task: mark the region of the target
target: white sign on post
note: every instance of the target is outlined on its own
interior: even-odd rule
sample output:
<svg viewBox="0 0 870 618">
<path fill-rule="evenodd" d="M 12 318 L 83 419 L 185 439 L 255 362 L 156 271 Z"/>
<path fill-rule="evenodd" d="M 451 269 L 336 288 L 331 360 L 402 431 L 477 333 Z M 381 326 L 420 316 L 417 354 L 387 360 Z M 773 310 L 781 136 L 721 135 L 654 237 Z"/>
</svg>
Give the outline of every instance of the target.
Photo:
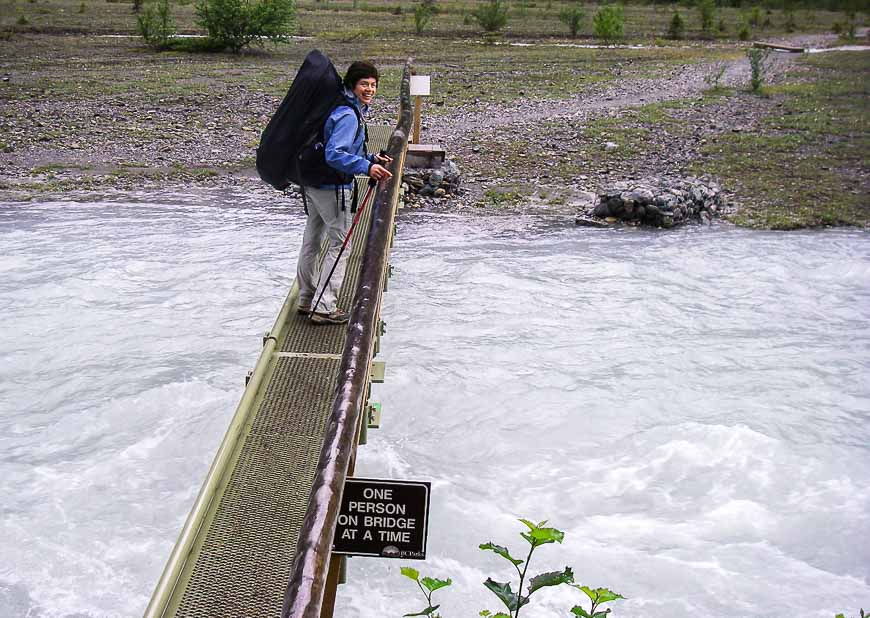
<svg viewBox="0 0 870 618">
<path fill-rule="evenodd" d="M 430 96 L 430 76 L 426 75 L 416 75 L 410 77 L 410 96 Z"/>
</svg>

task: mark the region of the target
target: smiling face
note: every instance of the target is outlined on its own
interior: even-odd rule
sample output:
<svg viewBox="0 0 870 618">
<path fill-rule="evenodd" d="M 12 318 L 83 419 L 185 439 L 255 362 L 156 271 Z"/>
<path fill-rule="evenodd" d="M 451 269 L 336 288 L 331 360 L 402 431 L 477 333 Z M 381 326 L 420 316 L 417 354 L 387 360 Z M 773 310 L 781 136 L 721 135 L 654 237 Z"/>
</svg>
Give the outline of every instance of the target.
<svg viewBox="0 0 870 618">
<path fill-rule="evenodd" d="M 353 89 L 354 95 L 365 105 L 369 105 L 375 96 L 377 89 L 377 79 L 370 77 L 358 80 Z"/>
</svg>

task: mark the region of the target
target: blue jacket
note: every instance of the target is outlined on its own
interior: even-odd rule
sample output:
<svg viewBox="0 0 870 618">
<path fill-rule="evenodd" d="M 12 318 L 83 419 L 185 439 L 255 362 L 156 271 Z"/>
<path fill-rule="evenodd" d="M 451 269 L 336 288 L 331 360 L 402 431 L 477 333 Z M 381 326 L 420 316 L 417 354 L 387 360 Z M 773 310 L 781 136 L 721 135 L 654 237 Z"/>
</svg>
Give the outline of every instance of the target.
<svg viewBox="0 0 870 618">
<path fill-rule="evenodd" d="M 364 126 L 360 128 L 356 113 L 346 105 L 342 105 L 333 109 L 324 126 L 325 157 L 326 162 L 329 166 L 346 174 L 359 175 L 366 175 L 373 160 L 373 155 L 366 156 L 364 148 L 365 136 Z M 364 119 L 369 107 L 362 105 L 353 93 L 345 89 L 345 96 L 349 105 L 353 105 Z M 319 188 L 334 188 L 336 185 L 327 185 Z"/>
</svg>

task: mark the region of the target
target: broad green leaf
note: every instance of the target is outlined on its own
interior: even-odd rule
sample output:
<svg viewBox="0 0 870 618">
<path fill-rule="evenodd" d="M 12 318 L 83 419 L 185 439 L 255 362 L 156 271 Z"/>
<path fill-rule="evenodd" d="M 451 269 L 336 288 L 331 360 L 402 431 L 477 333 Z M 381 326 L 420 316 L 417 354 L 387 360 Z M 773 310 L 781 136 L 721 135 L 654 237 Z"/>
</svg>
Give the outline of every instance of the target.
<svg viewBox="0 0 870 618">
<path fill-rule="evenodd" d="M 478 615 L 484 618 L 488 618 L 492 615 L 490 611 L 488 610 L 481 610 Z"/>
<path fill-rule="evenodd" d="M 428 607 L 422 611 L 417 613 L 406 614 L 402 617 L 405 618 L 420 616 L 429 616 L 438 609 L 441 605 L 432 606 Z"/>
<path fill-rule="evenodd" d="M 544 526 L 547 522 L 547 520 L 542 521 L 537 524 L 535 524 L 530 521 L 522 518 L 518 520 L 525 524 L 530 530 L 534 530 L 537 528 Z"/>
<path fill-rule="evenodd" d="M 531 578 L 529 582 L 529 589 L 528 594 L 530 595 L 537 590 L 543 587 L 560 585 L 566 583 L 572 583 L 574 580 L 573 572 L 570 567 L 566 567 L 564 571 L 546 572 Z"/>
<path fill-rule="evenodd" d="M 840 613 L 842 614 L 838 614 L 834 617 L 837 618 L 845 618 L 844 614 Z"/>
<path fill-rule="evenodd" d="M 433 592 L 437 590 L 452 585 L 452 579 L 443 580 L 435 578 L 425 577 L 420 580 L 421 584 L 431 592 Z"/>
<path fill-rule="evenodd" d="M 609 608 L 605 610 L 600 612 L 595 612 L 592 616 L 591 618 L 607 618 L 608 615 L 612 610 Z"/>
<path fill-rule="evenodd" d="M 526 519 L 520 519 L 520 521 L 529 528 L 529 533 L 521 533 L 521 536 L 534 547 L 545 544 L 556 542 L 562 543 L 564 536 L 564 532 L 551 527 L 544 527 L 548 520 L 541 521 L 537 525 Z"/>
<path fill-rule="evenodd" d="M 574 587 L 584 592 L 596 605 L 605 603 L 619 599 L 624 599 L 625 597 L 606 588 L 602 588 L 592 589 L 587 586 L 579 586 L 575 585 Z"/>
<path fill-rule="evenodd" d="M 507 614 L 500 612 L 493 614 L 488 610 L 483 610 L 478 614 L 485 618 L 513 618 Z"/>
<path fill-rule="evenodd" d="M 520 559 L 516 559 L 511 556 L 507 548 L 490 542 L 479 545 L 479 549 L 484 550 L 490 550 L 509 561 L 516 566 L 521 565 L 524 561 Z"/>
<path fill-rule="evenodd" d="M 519 596 L 512 591 L 509 583 L 501 583 L 493 581 L 490 577 L 484 582 L 484 586 L 494 593 L 510 611 L 514 611 L 518 609 L 529 602 L 528 597 Z"/>
<path fill-rule="evenodd" d="M 419 577 L 419 573 L 416 569 L 409 567 L 400 567 L 401 574 L 417 582 Z"/>
<path fill-rule="evenodd" d="M 593 618 L 582 606 L 576 606 L 571 609 L 572 613 L 580 618 Z"/>
<path fill-rule="evenodd" d="M 564 532 L 554 528 L 536 528 L 527 533 L 521 533 L 521 536 L 534 547 L 555 542 L 562 543 L 564 536 Z"/>
</svg>

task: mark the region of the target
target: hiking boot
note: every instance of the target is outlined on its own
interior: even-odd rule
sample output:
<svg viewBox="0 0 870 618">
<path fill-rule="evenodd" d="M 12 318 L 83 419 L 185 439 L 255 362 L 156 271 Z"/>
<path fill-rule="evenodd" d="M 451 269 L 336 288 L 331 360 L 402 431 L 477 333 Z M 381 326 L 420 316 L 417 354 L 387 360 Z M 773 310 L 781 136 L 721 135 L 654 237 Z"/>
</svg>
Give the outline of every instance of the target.
<svg viewBox="0 0 870 618">
<path fill-rule="evenodd" d="M 314 312 L 310 318 L 311 323 L 316 325 L 339 324 L 343 324 L 349 321 L 350 314 L 347 312 L 340 309 L 337 309 L 329 313 Z"/>
</svg>

